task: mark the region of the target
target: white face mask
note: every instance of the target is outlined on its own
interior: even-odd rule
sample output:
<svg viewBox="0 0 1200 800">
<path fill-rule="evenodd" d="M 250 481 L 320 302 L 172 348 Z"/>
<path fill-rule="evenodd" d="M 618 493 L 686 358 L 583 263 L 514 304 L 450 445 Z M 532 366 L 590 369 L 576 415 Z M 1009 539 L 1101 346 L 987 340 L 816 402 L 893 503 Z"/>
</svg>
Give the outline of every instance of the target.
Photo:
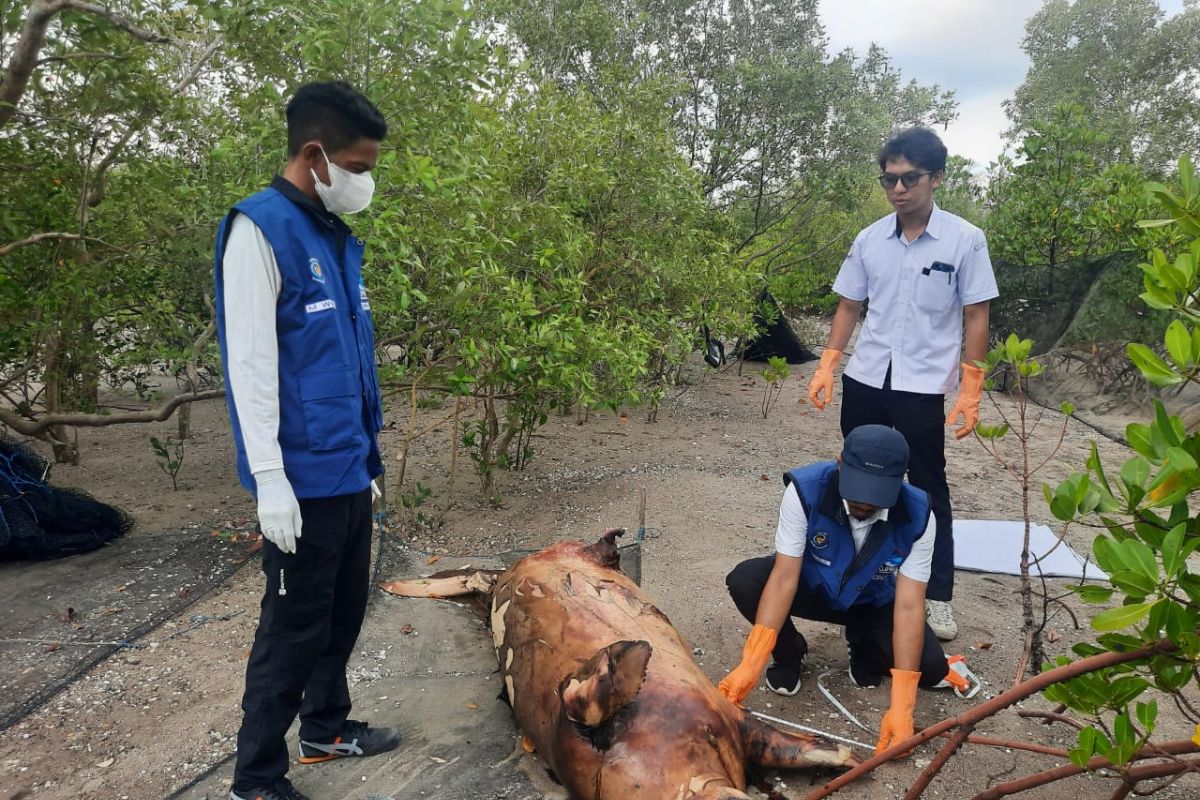
<svg viewBox="0 0 1200 800">
<path fill-rule="evenodd" d="M 354 214 L 368 208 L 372 198 L 375 184 L 369 171 L 362 173 L 353 173 L 332 162 L 322 148 L 322 152 L 327 163 L 330 181 L 328 185 L 322 182 L 315 171 L 310 169 L 315 182 L 315 188 L 326 209 L 333 214 Z"/>
</svg>

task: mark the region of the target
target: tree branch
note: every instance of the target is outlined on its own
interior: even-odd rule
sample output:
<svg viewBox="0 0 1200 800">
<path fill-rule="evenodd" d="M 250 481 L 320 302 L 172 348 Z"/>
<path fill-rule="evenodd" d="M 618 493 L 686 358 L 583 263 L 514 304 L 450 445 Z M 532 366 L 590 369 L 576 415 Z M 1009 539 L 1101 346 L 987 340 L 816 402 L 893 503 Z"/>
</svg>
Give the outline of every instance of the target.
<svg viewBox="0 0 1200 800">
<path fill-rule="evenodd" d="M 127 18 L 102 5 L 74 0 L 36 0 L 31 7 L 9 61 L 0 80 L 0 129 L 12 119 L 27 88 L 30 78 L 40 62 L 38 58 L 45 41 L 47 29 L 55 16 L 65 10 L 75 10 L 103 17 L 120 30 L 149 43 L 162 43 L 179 44 L 171 37 L 136 25 Z"/>
<path fill-rule="evenodd" d="M 945 732 L 964 725 L 972 725 L 1054 684 L 1102 669 L 1175 651 L 1177 645 L 1165 638 L 1153 644 L 1127 652 L 1107 652 L 1093 656 L 1040 673 L 998 696 L 960 715 L 929 726 L 916 735 L 894 745 L 805 796 L 804 800 L 821 800 L 882 765 Z"/>
<path fill-rule="evenodd" d="M 1016 780 L 998 784 L 974 796 L 971 800 L 995 800 L 1089 771 L 1113 766 L 1107 759 L 1099 756 L 1090 759 L 1086 769 L 1071 764 L 1032 774 Z M 1200 763 L 1200 758 L 1159 763 L 1129 769 L 1123 777 L 1129 789 L 1140 780 L 1169 775 L 1193 769 Z M 1196 745 L 1187 739 L 1179 742 L 1165 743 L 1156 748 L 1162 752 L 1158 754 L 1143 751 L 1134 758 L 1153 758 L 1162 755 L 1173 755 L 1200 751 Z"/>
<path fill-rule="evenodd" d="M 918 800 L 934 777 L 938 774 L 947 762 L 969 737 L 974 727 L 974 723 L 969 723 L 962 726 L 945 744 L 935 757 L 914 782 L 905 796 L 904 800 Z"/>
<path fill-rule="evenodd" d="M 94 242 L 109 248 L 117 250 L 121 249 L 100 239 L 67 232 L 43 232 L 28 236 L 24 239 L 0 246 L 0 256 L 5 256 L 16 250 L 47 240 L 73 240 Z"/>
<path fill-rule="evenodd" d="M 225 396 L 225 390 L 221 388 L 192 392 L 176 395 L 163 405 L 157 408 L 123 414 L 61 413 L 48 414 L 35 418 L 28 418 L 11 409 L 0 407 L 0 422 L 22 435 L 43 438 L 50 426 L 61 425 L 81 427 L 103 427 L 118 424 L 166 421 L 179 406 L 188 403 Z"/>
<path fill-rule="evenodd" d="M 86 206 L 95 206 L 102 200 L 105 193 L 105 179 L 107 171 L 116 160 L 126 145 L 149 121 L 150 115 L 146 113 L 129 124 L 119 139 L 95 168 L 93 178 L 93 188 L 85 198 Z M 223 44 L 222 39 L 217 37 L 203 52 L 185 75 L 169 92 L 172 96 L 178 95 L 196 80 L 203 66 Z"/>
</svg>

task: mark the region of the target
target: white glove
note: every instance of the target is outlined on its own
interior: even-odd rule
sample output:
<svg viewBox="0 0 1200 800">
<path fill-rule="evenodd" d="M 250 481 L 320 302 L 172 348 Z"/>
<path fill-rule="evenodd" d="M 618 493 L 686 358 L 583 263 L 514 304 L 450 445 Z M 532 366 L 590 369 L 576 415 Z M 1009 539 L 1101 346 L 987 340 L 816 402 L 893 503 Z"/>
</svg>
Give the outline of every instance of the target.
<svg viewBox="0 0 1200 800">
<path fill-rule="evenodd" d="M 285 553 L 295 553 L 297 541 L 301 536 L 302 521 L 299 504 L 283 469 L 273 469 L 255 474 L 258 504 L 257 511 L 262 535 Z"/>
<path fill-rule="evenodd" d="M 372 496 L 373 501 L 378 498 L 382 496 L 382 492 L 378 485 L 376 480 L 372 478 L 370 485 Z"/>
</svg>

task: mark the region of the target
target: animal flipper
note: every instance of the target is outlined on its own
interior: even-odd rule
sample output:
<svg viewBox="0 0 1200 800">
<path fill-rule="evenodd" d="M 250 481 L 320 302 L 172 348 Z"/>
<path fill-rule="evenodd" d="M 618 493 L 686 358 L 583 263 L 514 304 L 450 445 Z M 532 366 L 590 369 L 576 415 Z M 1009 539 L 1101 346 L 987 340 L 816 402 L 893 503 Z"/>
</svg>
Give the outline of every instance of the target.
<svg viewBox="0 0 1200 800">
<path fill-rule="evenodd" d="M 599 650 L 560 684 L 560 695 L 567 718 L 586 727 L 596 727 L 603 724 L 637 695 L 641 688 L 652 649 L 648 642 L 640 640 L 618 641 Z"/>
<path fill-rule="evenodd" d="M 817 736 L 798 733 L 783 732 L 747 714 L 743 716 L 739 725 L 748 761 L 764 768 L 806 768 L 816 766 L 852 767 L 859 764 L 850 748 Z"/>
<path fill-rule="evenodd" d="M 407 597 L 432 598 L 443 598 L 467 595 L 478 593 L 485 594 L 490 592 L 502 570 L 455 570 L 435 574 L 427 578 L 391 581 L 382 583 L 379 587 L 390 594 Z"/>
</svg>

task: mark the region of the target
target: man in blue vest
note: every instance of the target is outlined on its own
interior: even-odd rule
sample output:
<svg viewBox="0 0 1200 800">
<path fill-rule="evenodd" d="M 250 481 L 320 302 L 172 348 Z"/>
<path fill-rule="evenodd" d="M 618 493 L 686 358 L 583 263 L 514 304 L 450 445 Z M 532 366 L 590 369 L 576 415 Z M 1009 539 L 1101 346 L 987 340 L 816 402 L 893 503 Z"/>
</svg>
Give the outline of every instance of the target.
<svg viewBox="0 0 1200 800">
<path fill-rule="evenodd" d="M 340 218 L 367 208 L 375 186 L 371 177 L 388 127 L 380 112 L 346 82 L 307 84 L 299 89 L 287 106 L 288 165 L 269 187 L 236 204 L 218 230 L 215 265 L 218 330 L 240 481 L 256 497 L 266 583 L 259 622 L 248 663 L 231 799 L 236 800 L 307 800 L 287 779 L 289 760 L 284 735 L 299 714 L 299 761 L 309 763 L 385 752 L 400 744 L 396 732 L 347 718 L 351 708 L 345 669 L 362 624 L 368 597 L 373 495 L 382 464 L 376 436 L 382 423 L 371 311 L 361 274 L 364 245 Z"/>
<path fill-rule="evenodd" d="M 792 623 L 791 616 L 844 625 L 849 654 L 849 676 L 858 686 L 876 686 L 889 671 L 891 675 L 891 706 L 883 717 L 877 753 L 913 735 L 913 714 L 918 686 L 942 688 L 963 683 L 949 665 L 937 638 L 926 622 L 924 604 L 935 535 L 927 493 L 902 481 L 909 464 L 909 447 L 900 432 L 882 425 L 864 425 L 848 433 L 838 461 L 818 463 L 787 472 L 776 537 L 776 556 L 743 561 L 726 577 L 727 587 L 737 608 L 754 625 L 745 645 L 742 662 L 719 683 L 723 696 L 739 705 L 758 683 L 771 655 L 775 658 L 766 673 L 768 689 L 787 696 L 798 693 L 808 644 Z"/>
</svg>

